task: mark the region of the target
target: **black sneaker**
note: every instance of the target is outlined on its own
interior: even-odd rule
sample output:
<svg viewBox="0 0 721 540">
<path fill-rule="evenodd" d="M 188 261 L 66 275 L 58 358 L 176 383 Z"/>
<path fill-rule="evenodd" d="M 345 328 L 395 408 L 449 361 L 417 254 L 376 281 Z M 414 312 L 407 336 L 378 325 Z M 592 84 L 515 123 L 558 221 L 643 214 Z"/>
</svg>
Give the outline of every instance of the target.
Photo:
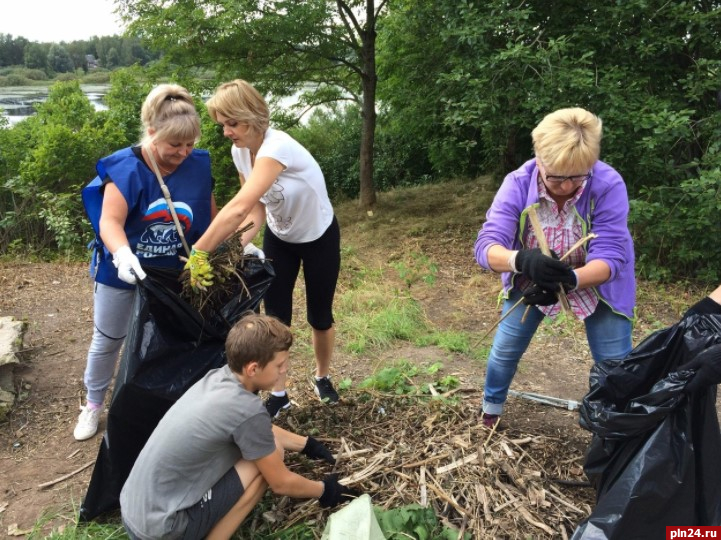
<svg viewBox="0 0 721 540">
<path fill-rule="evenodd" d="M 272 394 L 268 397 L 264 403 L 267 410 L 271 418 L 275 418 L 279 415 L 281 410 L 290 408 L 291 404 L 289 399 L 287 393 L 282 396 L 276 396 Z"/>
<path fill-rule="evenodd" d="M 319 380 L 315 380 L 314 390 L 322 402 L 330 404 L 338 403 L 339 399 L 339 396 L 332 384 L 329 377 L 324 377 Z"/>
</svg>

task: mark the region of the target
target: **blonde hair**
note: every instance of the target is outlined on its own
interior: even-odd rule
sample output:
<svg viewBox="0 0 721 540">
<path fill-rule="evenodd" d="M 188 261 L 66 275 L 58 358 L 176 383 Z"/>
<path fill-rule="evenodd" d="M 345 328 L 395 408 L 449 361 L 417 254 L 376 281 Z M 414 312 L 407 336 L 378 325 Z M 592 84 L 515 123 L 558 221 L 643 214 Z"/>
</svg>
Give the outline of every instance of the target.
<svg viewBox="0 0 721 540">
<path fill-rule="evenodd" d="M 564 108 L 551 113 L 545 116 L 532 132 L 532 137 L 535 155 L 543 164 L 546 169 L 556 174 L 576 174 L 590 170 L 600 155 L 600 146 L 602 135 L 602 121 L 597 116 L 582 108 Z"/>
<path fill-rule="evenodd" d="M 270 113 L 267 104 L 259 92 L 249 83 L 241 79 L 237 79 L 218 86 L 213 95 L 206 103 L 207 111 L 214 122 L 218 122 L 217 115 L 219 114 L 243 124 L 247 124 L 252 130 L 259 134 L 264 134 L 269 126 Z"/>
<path fill-rule="evenodd" d="M 141 118 L 143 129 L 141 144 L 145 144 L 156 140 L 168 141 L 174 139 L 186 141 L 191 139 L 197 142 L 201 135 L 200 119 L 192 97 L 187 89 L 179 85 L 173 84 L 161 84 L 153 89 L 146 98 L 141 108 Z M 154 133 L 150 134 L 151 129 Z"/>
<path fill-rule="evenodd" d="M 254 361 L 258 363 L 262 369 L 275 357 L 276 353 L 289 350 L 293 341 L 292 333 L 288 327 L 279 320 L 271 316 L 250 312 L 240 319 L 231 329 L 227 337 L 225 347 L 228 366 L 234 373 L 240 373 L 245 365 Z"/>
</svg>

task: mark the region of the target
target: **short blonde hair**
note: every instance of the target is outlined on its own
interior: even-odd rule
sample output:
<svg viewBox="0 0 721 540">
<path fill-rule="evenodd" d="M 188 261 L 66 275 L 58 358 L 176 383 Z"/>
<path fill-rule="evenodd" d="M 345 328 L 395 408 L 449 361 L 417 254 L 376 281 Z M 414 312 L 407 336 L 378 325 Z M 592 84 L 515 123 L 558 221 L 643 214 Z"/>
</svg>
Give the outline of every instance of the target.
<svg viewBox="0 0 721 540">
<path fill-rule="evenodd" d="M 200 119 L 192 97 L 187 89 L 179 85 L 173 84 L 161 84 L 153 89 L 146 98 L 141 108 L 141 118 L 143 129 L 141 145 L 157 140 L 167 141 L 172 139 L 198 141 L 201 133 Z M 149 134 L 152 129 L 153 135 Z"/>
<path fill-rule="evenodd" d="M 532 132 L 532 137 L 535 155 L 543 164 L 546 169 L 556 174 L 576 174 L 590 170 L 600 155 L 600 146 L 602 135 L 602 121 L 597 116 L 582 108 L 564 108 L 546 115 Z"/>
<path fill-rule="evenodd" d="M 249 125 L 251 129 L 260 134 L 264 134 L 269 126 L 270 115 L 268 106 L 261 94 L 248 82 L 240 79 L 221 84 L 215 91 L 212 97 L 205 103 L 210 117 L 217 123 L 217 114 L 227 117 L 240 123 Z"/>
<path fill-rule="evenodd" d="M 271 316 L 252 312 L 248 312 L 232 327 L 227 336 L 225 349 L 228 366 L 234 373 L 241 373 L 244 366 L 251 362 L 257 362 L 262 369 L 280 352 L 289 350 L 293 342 L 293 337 L 289 328 L 279 320 Z"/>
</svg>

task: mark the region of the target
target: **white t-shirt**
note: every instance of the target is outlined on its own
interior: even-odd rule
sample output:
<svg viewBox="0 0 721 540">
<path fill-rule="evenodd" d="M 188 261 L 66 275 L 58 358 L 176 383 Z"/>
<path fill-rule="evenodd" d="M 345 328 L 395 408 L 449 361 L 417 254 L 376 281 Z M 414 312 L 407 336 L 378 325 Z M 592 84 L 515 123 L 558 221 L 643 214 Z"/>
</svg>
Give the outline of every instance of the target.
<svg viewBox="0 0 721 540">
<path fill-rule="evenodd" d="M 317 240 L 326 230 L 333 220 L 333 209 L 327 193 L 324 177 L 319 165 L 310 153 L 298 142 L 284 132 L 269 128 L 255 158 L 268 157 L 280 162 L 284 168 L 269 190 L 259 200 L 265 205 L 268 227 L 278 238 L 291 243 L 303 243 Z M 233 146 L 231 151 L 233 160 L 239 172 L 247 179 L 252 171 L 250 152 L 248 148 L 240 148 Z"/>
</svg>

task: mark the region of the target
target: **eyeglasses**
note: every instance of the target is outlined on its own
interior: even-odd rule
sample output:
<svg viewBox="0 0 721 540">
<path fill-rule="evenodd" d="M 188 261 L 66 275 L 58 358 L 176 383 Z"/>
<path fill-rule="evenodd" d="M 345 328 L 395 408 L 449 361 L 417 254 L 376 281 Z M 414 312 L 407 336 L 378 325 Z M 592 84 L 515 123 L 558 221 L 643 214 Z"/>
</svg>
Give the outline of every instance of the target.
<svg viewBox="0 0 721 540">
<path fill-rule="evenodd" d="M 592 176 L 592 171 L 590 171 L 583 175 L 574 175 L 570 176 L 558 175 L 551 175 L 545 174 L 545 180 L 550 183 L 557 184 L 561 184 L 566 181 L 570 181 L 575 184 L 579 184 L 585 181 L 590 179 Z"/>
</svg>

